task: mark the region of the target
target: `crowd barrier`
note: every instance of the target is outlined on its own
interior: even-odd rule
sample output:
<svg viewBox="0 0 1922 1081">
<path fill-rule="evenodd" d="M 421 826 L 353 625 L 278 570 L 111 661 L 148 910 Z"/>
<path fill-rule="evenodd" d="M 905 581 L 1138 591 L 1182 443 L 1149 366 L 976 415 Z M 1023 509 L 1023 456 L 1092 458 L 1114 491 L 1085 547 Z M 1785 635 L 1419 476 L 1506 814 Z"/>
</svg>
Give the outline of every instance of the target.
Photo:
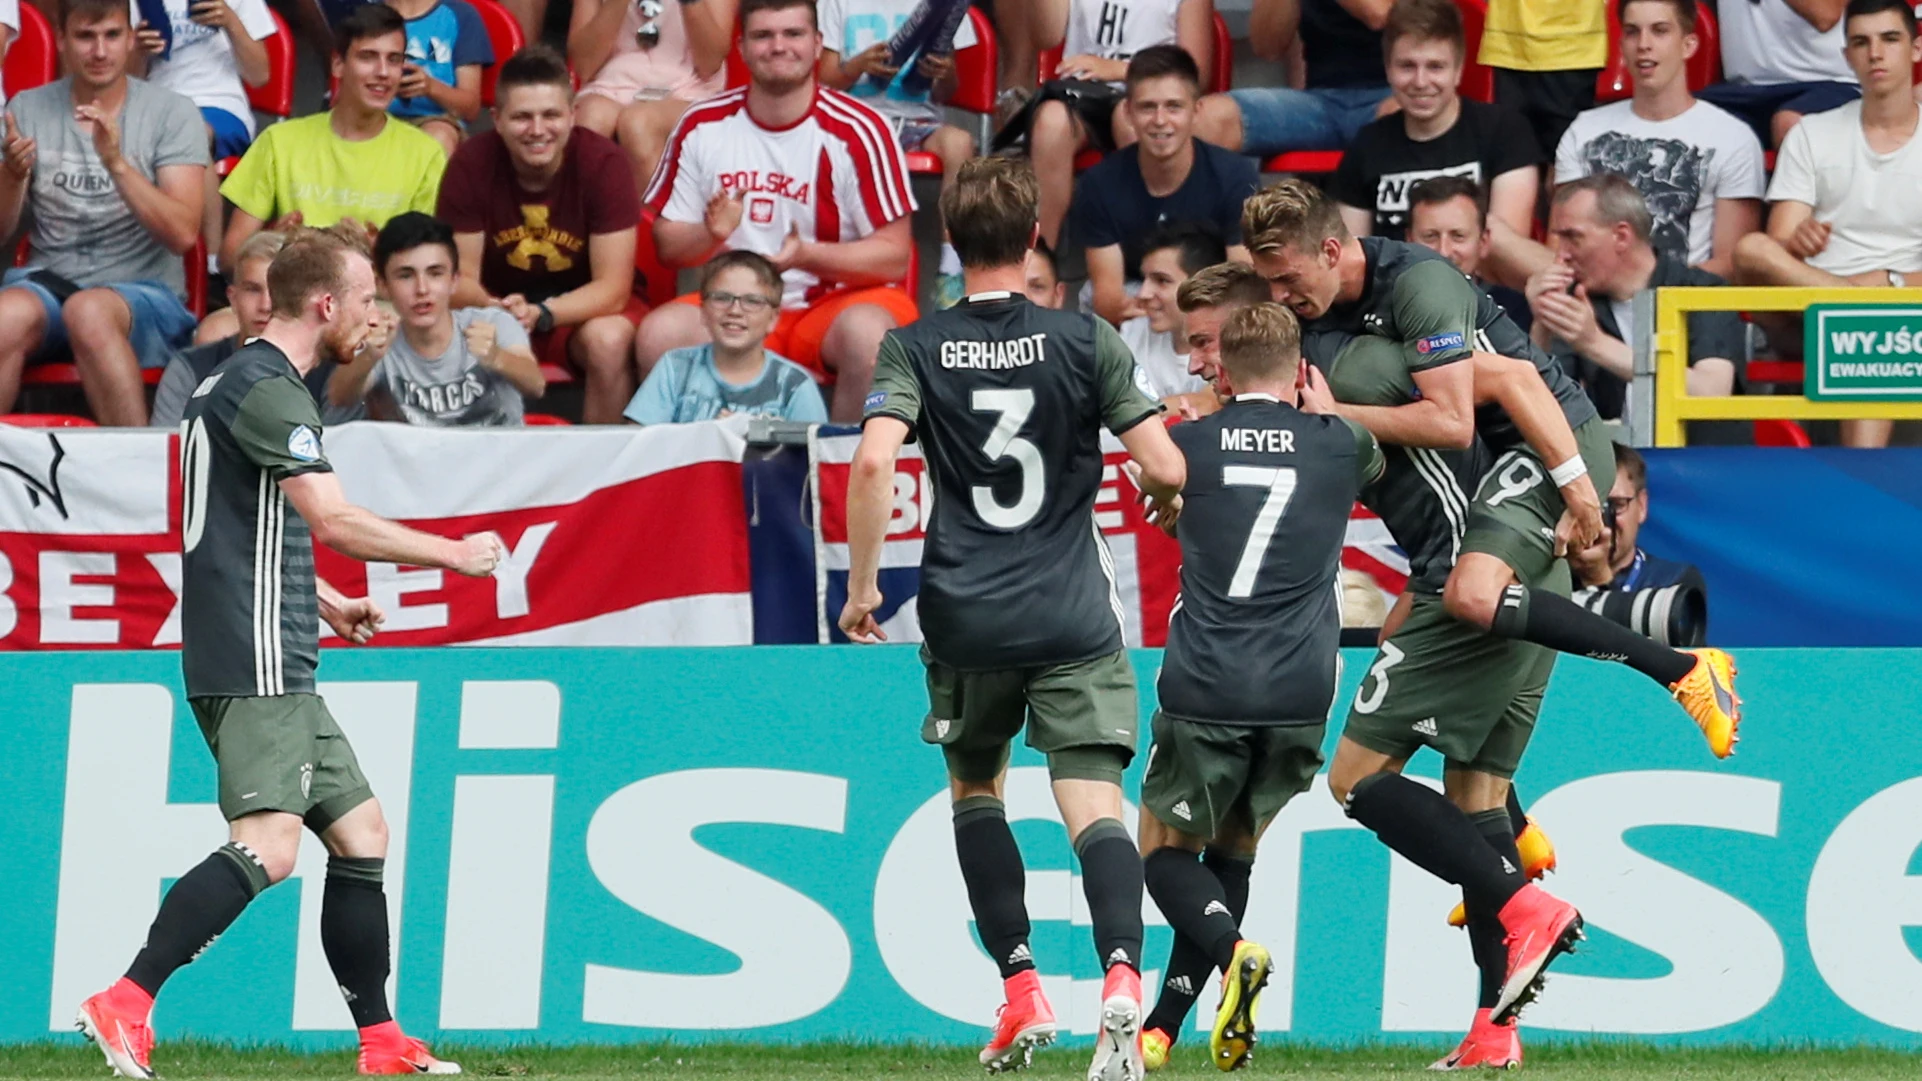
<svg viewBox="0 0 1922 1081">
<path fill-rule="evenodd" d="M 999 981 L 975 941 L 956 864 L 941 757 L 918 738 L 926 700 L 913 647 L 870 648 L 333 650 L 324 656 L 322 690 L 353 740 L 393 827 L 387 879 L 396 935 L 395 1003 L 405 1027 L 443 1040 L 593 1042 L 681 1039 L 978 1041 L 991 1019 Z M 1910 1046 L 1922 1025 L 1922 966 L 1909 945 L 1922 900 L 1912 861 L 1922 837 L 1922 756 L 1911 730 L 1919 708 L 1914 651 L 1758 650 L 1742 658 L 1749 713 L 1739 755 L 1718 763 L 1665 693 L 1617 665 L 1564 661 L 1518 784 L 1561 852 L 1551 886 L 1587 913 L 1590 941 L 1562 965 L 1527 1022 L 1537 1034 L 1623 1034 L 1694 1044 L 1789 1040 Z M 210 761 L 181 698 L 176 658 L 161 651 L 0 655 L 9 708 L 0 743 L 9 774 L 0 950 L 10 989 L 0 1000 L 0 1042 L 68 1037 L 75 1004 L 123 970 L 168 883 L 224 839 Z M 1318 1044 L 1399 1038 L 1450 1046 L 1473 1008 L 1467 939 L 1445 925 L 1450 889 L 1389 855 L 1316 786 L 1290 806 L 1265 839 L 1246 927 L 1280 963 L 1260 1016 L 1268 1032 Z M 351 1039 L 349 1016 L 328 974 L 316 932 L 324 852 L 310 838 L 297 877 L 267 893 L 161 996 L 159 1034 L 338 1045 Z M 1017 749 L 1008 801 L 1026 857 L 1038 964 L 1066 1027 L 1084 1036 L 1098 1012 L 1098 975 L 1074 864 L 1037 756 Z M 1169 933 L 1149 904 L 1148 958 L 1163 958 Z M 1135 654 L 1147 716 L 1158 653 Z M 1344 699 L 1368 666 L 1359 651 L 1345 657 Z M 1126 783 L 1133 800 L 1143 765 L 1138 756 Z"/>
</svg>

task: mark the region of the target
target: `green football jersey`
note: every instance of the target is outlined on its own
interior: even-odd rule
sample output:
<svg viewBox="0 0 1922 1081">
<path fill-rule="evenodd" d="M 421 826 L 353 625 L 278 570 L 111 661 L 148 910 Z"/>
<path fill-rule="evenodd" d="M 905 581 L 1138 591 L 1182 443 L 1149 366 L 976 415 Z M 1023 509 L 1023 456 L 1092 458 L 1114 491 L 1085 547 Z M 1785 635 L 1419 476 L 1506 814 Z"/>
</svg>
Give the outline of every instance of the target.
<svg viewBox="0 0 1922 1081">
<path fill-rule="evenodd" d="M 1337 306 L 1305 326 L 1303 330 L 1351 335 L 1370 334 L 1396 341 L 1405 367 L 1411 374 L 1468 358 L 1476 350 L 1531 361 L 1560 404 L 1571 429 L 1598 415 L 1586 393 L 1553 359 L 1535 345 L 1498 304 L 1435 251 L 1410 243 L 1365 236 L 1360 242 L 1368 264 L 1364 295 L 1352 303 Z M 1497 454 L 1524 442 L 1505 410 L 1491 403 L 1476 411 L 1477 433 Z M 1325 367 L 1326 356 L 1309 358 Z"/>
<path fill-rule="evenodd" d="M 1162 407 L 1136 389 L 1134 358 L 1112 326 L 1094 316 L 1039 308 L 1017 294 L 983 293 L 891 332 L 883 340 L 865 416 L 891 417 L 912 426 L 936 494 L 923 548 L 918 613 L 929 652 L 940 662 L 960 670 L 986 670 L 1074 663 L 1121 649 L 1121 613 L 1109 550 L 1092 512 L 1104 469 L 1100 429 L 1118 434 L 1155 417 Z"/>
<path fill-rule="evenodd" d="M 1472 493 L 1494 458 L 1479 438 L 1463 451 L 1383 445 L 1387 466 L 1381 477 L 1362 491 L 1361 502 L 1378 515 L 1409 560 L 1409 588 L 1424 593 L 1440 593 L 1460 553 Z M 1337 400 L 1360 405 L 1395 406 L 1414 401 L 1415 389 L 1398 342 L 1372 335 L 1351 336 L 1316 331 L 1304 337 L 1304 355 L 1331 358 L 1317 363 Z"/>
<path fill-rule="evenodd" d="M 274 696 L 315 691 L 319 617 L 310 529 L 278 485 L 281 480 L 301 474 L 332 471 L 321 446 L 321 424 L 314 400 L 286 353 L 258 338 L 217 367 L 192 393 L 181 424 L 182 662 L 188 696 Z"/>
</svg>

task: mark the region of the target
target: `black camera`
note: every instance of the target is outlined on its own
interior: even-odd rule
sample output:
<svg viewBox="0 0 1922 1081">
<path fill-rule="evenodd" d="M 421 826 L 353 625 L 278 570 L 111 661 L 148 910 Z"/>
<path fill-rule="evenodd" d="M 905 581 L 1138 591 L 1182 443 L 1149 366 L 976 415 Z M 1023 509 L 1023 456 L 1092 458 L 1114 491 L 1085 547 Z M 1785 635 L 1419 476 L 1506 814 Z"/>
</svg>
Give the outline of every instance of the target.
<svg viewBox="0 0 1922 1081">
<path fill-rule="evenodd" d="M 1571 599 L 1585 608 L 1654 641 L 1675 648 L 1697 647 L 1706 644 L 1707 608 L 1705 584 L 1698 574 L 1692 573 L 1680 581 L 1663 586 L 1616 590 L 1596 586 L 1576 591 Z"/>
</svg>

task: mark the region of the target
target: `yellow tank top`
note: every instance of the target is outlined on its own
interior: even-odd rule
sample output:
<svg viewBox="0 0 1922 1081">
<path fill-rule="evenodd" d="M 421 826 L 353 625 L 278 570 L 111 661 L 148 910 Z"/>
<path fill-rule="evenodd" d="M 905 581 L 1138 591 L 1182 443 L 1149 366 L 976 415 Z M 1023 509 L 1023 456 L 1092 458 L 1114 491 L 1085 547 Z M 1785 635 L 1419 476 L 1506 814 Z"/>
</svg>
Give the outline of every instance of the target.
<svg viewBox="0 0 1922 1081">
<path fill-rule="evenodd" d="M 1608 60 L 1606 0 L 1488 0 L 1488 8 L 1478 61 L 1487 66 L 1526 71 L 1546 71 L 1600 69 Z"/>
</svg>

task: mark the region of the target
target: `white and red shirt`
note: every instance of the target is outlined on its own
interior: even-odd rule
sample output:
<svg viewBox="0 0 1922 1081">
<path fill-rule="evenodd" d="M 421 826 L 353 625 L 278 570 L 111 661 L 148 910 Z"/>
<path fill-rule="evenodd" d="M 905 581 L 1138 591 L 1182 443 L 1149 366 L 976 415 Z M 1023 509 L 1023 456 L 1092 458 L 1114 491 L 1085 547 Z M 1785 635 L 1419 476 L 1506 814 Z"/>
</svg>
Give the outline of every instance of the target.
<svg viewBox="0 0 1922 1081">
<path fill-rule="evenodd" d="M 794 226 L 810 241 L 839 243 L 863 238 L 915 210 L 905 158 L 887 122 L 870 107 L 843 93 L 818 86 L 812 108 L 795 124 L 777 130 L 760 125 L 747 112 L 747 88 L 731 90 L 692 105 L 676 126 L 645 196 L 646 209 L 672 222 L 704 223 L 708 201 L 719 191 L 744 191 L 742 221 L 725 246 L 773 256 Z M 792 268 L 784 274 L 784 308 L 802 308 L 834 288 L 811 273 Z"/>
</svg>

